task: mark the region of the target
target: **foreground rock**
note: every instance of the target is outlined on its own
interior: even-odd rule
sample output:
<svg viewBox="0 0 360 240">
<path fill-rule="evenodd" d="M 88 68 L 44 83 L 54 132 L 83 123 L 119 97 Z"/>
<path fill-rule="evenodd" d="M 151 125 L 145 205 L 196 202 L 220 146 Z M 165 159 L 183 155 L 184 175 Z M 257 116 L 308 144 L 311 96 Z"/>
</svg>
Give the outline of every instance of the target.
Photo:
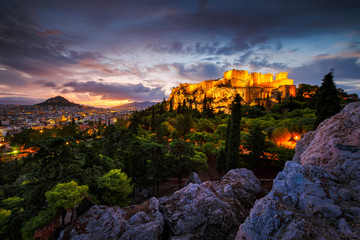
<svg viewBox="0 0 360 240">
<path fill-rule="evenodd" d="M 169 231 L 167 235 L 173 239 L 234 239 L 238 228 L 239 224 L 244 221 L 249 211 L 255 200 L 257 194 L 261 193 L 261 188 L 260 183 L 251 171 L 246 169 L 235 169 L 230 171 L 222 178 L 220 182 L 212 182 L 208 181 L 201 184 L 190 184 L 178 191 L 169 197 L 160 198 L 161 207 L 167 228 Z"/>
<path fill-rule="evenodd" d="M 133 240 L 137 239 L 139 240 L 148 239 L 146 240 L 160 239 L 160 237 L 163 232 L 164 221 L 159 209 L 159 201 L 155 198 L 151 198 L 151 199 L 138 206 L 134 206 L 123 208 L 118 207 L 94 206 L 65 230 L 61 232 L 59 239 L 85 240 L 90 239 L 104 240 L 109 239 Z"/>
<path fill-rule="evenodd" d="M 323 122 L 316 131 L 307 133 L 297 145 L 295 155 L 292 161 L 287 162 L 283 171 L 279 173 L 274 181 L 272 191 L 262 199 L 257 200 L 246 221 L 240 226 L 236 239 L 360 239 L 360 107 L 360 103 L 351 103 L 342 112 Z"/>
<path fill-rule="evenodd" d="M 171 197 L 164 197 L 158 200 L 154 197 L 141 205 L 136 205 L 124 208 L 116 207 L 94 206 L 87 212 L 61 233 L 59 239 L 83 240 L 88 239 L 209 239 L 234 239 L 236 235 L 238 227 L 245 219 L 248 214 L 251 207 L 262 192 L 262 189 L 258 180 L 250 170 L 244 169 L 235 169 L 230 171 L 222 178 L 220 182 L 206 182 L 199 184 L 190 183 L 182 189 L 176 192 Z"/>
</svg>

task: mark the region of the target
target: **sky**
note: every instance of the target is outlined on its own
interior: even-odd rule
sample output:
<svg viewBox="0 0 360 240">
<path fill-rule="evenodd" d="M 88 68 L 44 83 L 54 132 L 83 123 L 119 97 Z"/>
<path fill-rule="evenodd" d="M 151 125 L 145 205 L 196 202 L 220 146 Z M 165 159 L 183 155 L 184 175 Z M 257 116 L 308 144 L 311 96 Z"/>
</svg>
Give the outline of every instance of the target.
<svg viewBox="0 0 360 240">
<path fill-rule="evenodd" d="M 252 72 L 270 73 L 289 72 L 288 76 L 297 85 L 302 83 L 320 85 L 324 76 L 332 69 L 336 85 L 347 92 L 360 94 L 360 1 L 338 0 L 199 0 L 163 1 L 157 0 L 64 0 L 60 1 L 48 0 L 0 0 L 0 104 L 33 104 L 58 95 L 80 104 L 101 107 L 110 107 L 130 102 L 157 101 L 168 98 L 172 88 L 182 83 L 197 83 L 205 80 L 222 78 L 224 72 L 231 69 L 243 69 Z"/>
</svg>

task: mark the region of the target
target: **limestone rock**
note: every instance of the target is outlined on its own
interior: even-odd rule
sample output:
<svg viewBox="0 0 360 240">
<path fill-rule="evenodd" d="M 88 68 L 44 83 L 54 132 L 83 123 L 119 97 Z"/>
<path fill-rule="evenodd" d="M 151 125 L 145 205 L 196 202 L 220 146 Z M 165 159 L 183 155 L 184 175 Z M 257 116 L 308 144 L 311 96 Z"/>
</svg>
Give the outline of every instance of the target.
<svg viewBox="0 0 360 240">
<path fill-rule="evenodd" d="M 248 71 L 234 69 L 225 72 L 223 78 L 216 80 L 209 80 L 196 84 L 182 84 L 178 87 L 173 89 L 169 99 L 173 104 L 174 110 L 186 100 L 188 106 L 200 110 L 202 110 L 205 96 L 208 98 L 208 103 L 213 108 L 215 112 L 220 111 L 228 112 L 231 104 L 236 94 L 240 95 L 247 104 L 257 99 L 265 99 L 268 97 L 275 100 L 278 93 L 280 93 L 282 98 L 290 97 L 290 95 L 295 96 L 295 87 L 292 79 L 288 79 L 286 72 L 276 74 L 276 79 L 273 81 L 273 74 L 251 73 L 249 75 Z"/>
<path fill-rule="evenodd" d="M 347 160 L 360 159 L 360 102 L 349 104 L 338 114 L 322 122 L 316 131 L 306 133 L 301 140 L 298 141 L 296 147 L 296 153 L 293 160 L 304 165 L 310 164 L 313 165 L 322 166 L 326 169 L 332 169 L 336 166 L 341 167 L 344 163 L 346 165 Z"/>
<path fill-rule="evenodd" d="M 279 173 L 274 181 L 272 189 L 268 195 L 261 199 L 257 200 L 249 216 L 239 228 L 236 239 L 360 239 L 360 217 L 359 213 L 360 205 L 360 131 L 360 103 L 351 103 L 340 113 L 324 121 L 315 131 L 307 133 L 297 144 L 296 153 L 292 161 L 287 162 L 283 171 Z"/>
<path fill-rule="evenodd" d="M 196 184 L 201 184 L 202 182 L 199 177 L 195 172 L 191 172 L 193 173 L 190 173 L 189 177 L 188 177 L 186 182 L 185 185 L 186 186 L 191 183 Z"/>
<path fill-rule="evenodd" d="M 88 239 L 119 239 L 123 240 L 134 239 L 155 239 L 160 239 L 160 237 L 163 232 L 163 224 L 164 224 L 162 215 L 159 211 L 159 201 L 155 198 L 153 198 L 138 206 L 132 206 L 124 208 L 116 207 L 110 207 L 98 205 L 94 206 L 82 216 L 76 220 L 74 224 L 70 226 L 61 232 L 59 239 L 83 240 Z"/>
<path fill-rule="evenodd" d="M 238 226 L 246 217 L 250 209 L 244 205 L 252 205 L 257 194 L 261 193 L 261 188 L 260 183 L 256 178 L 252 172 L 246 169 L 235 169 L 230 171 L 222 178 L 220 182 L 212 182 L 208 181 L 201 184 L 193 184 L 191 183 L 171 196 L 160 199 L 161 207 L 166 225 L 169 230 L 169 234 L 172 239 L 234 239 Z"/>
</svg>

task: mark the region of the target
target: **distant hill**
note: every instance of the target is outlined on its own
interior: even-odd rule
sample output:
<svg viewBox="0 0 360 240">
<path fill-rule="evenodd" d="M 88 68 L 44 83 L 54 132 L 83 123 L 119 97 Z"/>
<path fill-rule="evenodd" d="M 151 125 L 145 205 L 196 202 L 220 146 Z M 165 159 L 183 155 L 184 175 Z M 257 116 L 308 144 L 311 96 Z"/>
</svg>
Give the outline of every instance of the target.
<svg viewBox="0 0 360 240">
<path fill-rule="evenodd" d="M 56 97 L 48 99 L 42 103 L 36 104 L 34 105 L 43 106 L 51 106 L 68 107 L 82 107 L 82 105 L 71 102 L 63 97 L 61 96 L 56 96 Z"/>
<path fill-rule="evenodd" d="M 138 110 L 146 108 L 151 106 L 157 103 L 158 102 L 152 102 L 147 101 L 143 102 L 135 102 L 126 104 L 113 107 L 111 107 L 111 109 L 115 109 L 128 110 L 133 110 L 137 109 Z"/>
</svg>

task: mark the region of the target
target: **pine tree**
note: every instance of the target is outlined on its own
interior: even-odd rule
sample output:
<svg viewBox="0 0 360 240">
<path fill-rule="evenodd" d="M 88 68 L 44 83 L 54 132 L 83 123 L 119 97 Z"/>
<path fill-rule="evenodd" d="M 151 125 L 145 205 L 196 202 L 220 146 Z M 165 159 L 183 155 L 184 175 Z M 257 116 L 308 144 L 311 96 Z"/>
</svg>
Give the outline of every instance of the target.
<svg viewBox="0 0 360 240">
<path fill-rule="evenodd" d="M 319 90 L 316 95 L 316 106 L 317 116 L 316 125 L 318 125 L 324 120 L 334 115 L 340 111 L 341 109 L 340 105 L 340 101 L 336 87 L 336 86 L 333 80 L 333 73 L 332 71 L 325 75 L 321 86 Z"/>
<path fill-rule="evenodd" d="M 249 131 L 249 135 L 247 135 L 245 139 L 246 141 L 244 145 L 246 149 L 250 150 L 249 159 L 250 167 L 253 169 L 259 166 L 261 162 L 261 159 L 265 159 L 265 155 L 264 153 L 266 150 L 266 142 L 265 138 L 266 136 L 258 124 L 257 124 Z"/>
<path fill-rule="evenodd" d="M 241 97 L 237 94 L 231 106 L 231 115 L 229 121 L 230 126 L 229 127 L 229 132 L 227 138 L 227 144 L 226 142 L 227 147 L 226 164 L 226 169 L 228 170 L 232 169 L 237 168 L 239 159 L 240 136 L 240 132 L 241 112 Z"/>
</svg>

